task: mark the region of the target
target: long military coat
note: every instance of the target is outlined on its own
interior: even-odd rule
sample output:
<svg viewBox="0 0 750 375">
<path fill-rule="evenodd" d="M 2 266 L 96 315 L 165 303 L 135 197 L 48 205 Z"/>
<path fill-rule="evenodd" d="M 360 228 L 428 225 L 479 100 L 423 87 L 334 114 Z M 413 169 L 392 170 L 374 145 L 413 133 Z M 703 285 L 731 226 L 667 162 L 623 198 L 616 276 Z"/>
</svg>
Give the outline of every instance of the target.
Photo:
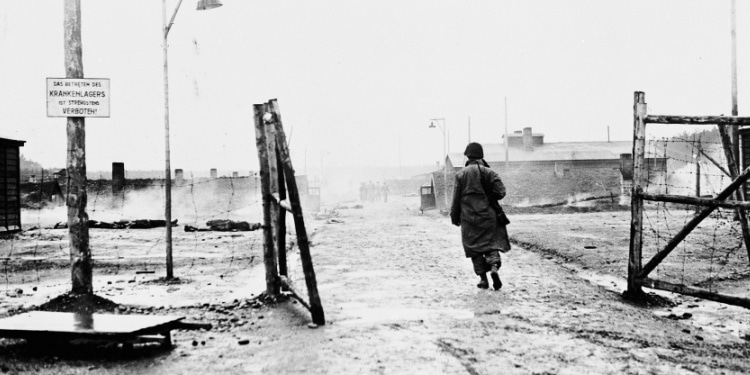
<svg viewBox="0 0 750 375">
<path fill-rule="evenodd" d="M 478 161 L 470 161 L 464 168 L 457 173 L 455 178 L 453 199 L 450 214 L 452 223 L 461 227 L 462 242 L 466 257 L 472 256 L 491 251 L 506 251 L 510 249 L 506 227 L 497 223 L 496 212 L 491 206 L 487 196 L 496 201 L 502 199 L 506 194 L 505 188 L 498 174 L 490 168 L 485 167 Z M 489 189 L 486 195 L 482 180 Z"/>
</svg>

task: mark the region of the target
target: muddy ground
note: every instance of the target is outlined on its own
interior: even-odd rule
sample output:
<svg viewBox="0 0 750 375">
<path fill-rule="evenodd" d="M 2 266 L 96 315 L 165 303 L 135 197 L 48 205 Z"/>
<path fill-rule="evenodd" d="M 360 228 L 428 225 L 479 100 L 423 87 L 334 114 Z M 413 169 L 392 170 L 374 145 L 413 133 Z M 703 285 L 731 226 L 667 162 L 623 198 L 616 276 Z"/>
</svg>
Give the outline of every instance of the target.
<svg viewBox="0 0 750 375">
<path fill-rule="evenodd" d="M 749 311 L 661 292 L 668 303 L 656 306 L 636 306 L 622 299 L 629 230 L 628 211 L 551 214 L 512 214 L 510 232 L 516 247 L 505 256 L 501 275 L 505 286 L 499 291 L 480 290 L 460 246 L 459 230 L 436 211 L 419 212 L 417 198 L 403 198 L 384 203 L 365 203 L 363 208 L 339 208 L 333 220 L 307 220 L 313 243 L 312 251 L 327 325 L 310 329 L 310 315 L 295 301 L 270 302 L 254 299 L 264 289 L 259 232 L 224 233 L 175 231 L 176 274 L 181 281 L 170 285 L 158 280 L 163 274 L 163 230 L 92 230 L 96 293 L 121 304 L 114 312 L 185 316 L 189 321 L 211 323 L 215 326 L 209 331 L 177 331 L 172 351 L 150 346 L 127 349 L 61 345 L 38 347 L 19 340 L 0 340 L 0 371 L 7 373 L 240 373 L 511 374 L 742 374 L 750 372 Z M 5 292 L 0 297 L 0 313 L 8 315 L 43 303 L 68 289 L 64 230 L 29 231 L 2 244 L 6 255 Z M 711 285 L 747 293 L 748 281 L 740 275 Z M 292 259 L 292 272 L 299 286 L 303 286 L 298 259 Z M 722 272 L 741 274 L 739 260 L 734 268 L 723 267 Z"/>
</svg>

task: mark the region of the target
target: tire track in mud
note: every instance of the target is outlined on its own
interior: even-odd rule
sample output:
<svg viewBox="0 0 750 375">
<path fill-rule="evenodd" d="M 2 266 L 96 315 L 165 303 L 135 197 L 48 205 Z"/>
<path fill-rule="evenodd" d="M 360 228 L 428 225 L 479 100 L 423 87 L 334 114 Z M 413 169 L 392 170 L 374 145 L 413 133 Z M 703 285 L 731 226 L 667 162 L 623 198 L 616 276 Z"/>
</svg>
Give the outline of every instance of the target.
<svg viewBox="0 0 750 375">
<path fill-rule="evenodd" d="M 480 375 L 480 373 L 473 367 L 472 363 L 478 362 L 474 356 L 473 353 L 470 349 L 464 349 L 455 347 L 452 343 L 445 339 L 438 339 L 437 342 L 438 347 L 445 352 L 451 355 L 455 358 L 459 360 L 469 374 L 474 375 Z"/>
</svg>

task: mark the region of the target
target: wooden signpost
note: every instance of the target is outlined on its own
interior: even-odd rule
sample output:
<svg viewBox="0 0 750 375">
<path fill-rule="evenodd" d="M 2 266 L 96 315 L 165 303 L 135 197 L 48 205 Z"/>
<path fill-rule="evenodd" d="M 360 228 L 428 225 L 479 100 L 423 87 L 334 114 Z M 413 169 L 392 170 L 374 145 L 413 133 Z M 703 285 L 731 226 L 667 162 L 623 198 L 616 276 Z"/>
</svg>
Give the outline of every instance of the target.
<svg viewBox="0 0 750 375">
<path fill-rule="evenodd" d="M 266 274 L 266 294 L 270 296 L 278 295 L 282 289 L 296 299 L 311 312 L 313 324 L 325 325 L 325 317 L 318 292 L 315 273 L 297 185 L 277 102 L 274 98 L 267 103 L 254 105 L 256 141 L 260 166 L 261 190 L 263 203 L 264 259 Z M 289 277 L 286 250 L 286 213 L 292 213 L 302 267 L 304 273 L 308 299 L 306 300 L 296 291 Z"/>
<path fill-rule="evenodd" d="M 86 212 L 87 201 L 86 182 L 85 133 L 85 116 L 67 117 L 67 160 L 68 194 L 67 201 L 72 287 L 72 294 L 93 294 L 91 254 L 89 243 L 88 216 Z M 81 11 L 80 0 L 66 0 L 64 4 L 65 15 L 64 28 L 66 78 L 83 79 L 81 30 Z"/>
</svg>

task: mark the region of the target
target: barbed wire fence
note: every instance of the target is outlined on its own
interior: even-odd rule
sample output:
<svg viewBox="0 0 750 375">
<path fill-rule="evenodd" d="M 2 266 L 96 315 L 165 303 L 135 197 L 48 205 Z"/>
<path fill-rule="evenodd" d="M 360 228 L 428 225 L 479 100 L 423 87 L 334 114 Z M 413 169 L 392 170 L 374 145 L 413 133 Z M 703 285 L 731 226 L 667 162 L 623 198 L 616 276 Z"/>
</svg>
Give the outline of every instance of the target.
<svg viewBox="0 0 750 375">
<path fill-rule="evenodd" d="M 651 116 L 646 114 L 645 97 L 643 93 L 636 93 L 634 164 L 632 218 L 628 293 L 635 297 L 643 286 L 659 289 L 740 305 L 750 305 L 750 299 L 736 296 L 738 291 L 733 282 L 750 276 L 750 263 L 746 246 L 745 203 L 735 198 L 750 173 L 746 171 L 737 176 L 731 174 L 734 160 L 728 160 L 722 131 L 717 129 L 696 131 L 695 124 L 714 124 L 725 126 L 724 122 L 739 121 L 744 118 L 728 119 L 719 117 Z M 669 132 L 678 136 L 658 137 L 654 134 L 664 133 L 664 126 L 669 126 Z"/>
<path fill-rule="evenodd" d="M 747 254 L 744 250 L 742 229 L 733 209 L 718 207 L 685 238 L 672 255 L 659 264 L 652 274 L 653 278 L 679 284 L 701 287 L 715 292 L 719 288 L 718 281 L 728 280 L 749 274 Z M 649 193 L 701 197 L 714 197 L 732 182 L 732 178 L 709 160 L 710 157 L 720 165 L 726 165 L 721 143 L 715 140 L 702 139 L 697 132 L 689 137 L 649 138 L 647 153 L 666 160 L 666 170 L 660 170 L 653 162 L 649 167 L 645 183 L 644 191 Z M 643 240 L 643 259 L 649 259 L 665 246 L 696 214 L 696 207 L 692 205 L 657 201 L 645 202 Z"/>
<path fill-rule="evenodd" d="M 258 176 L 198 178 L 190 174 L 188 178 L 174 181 L 172 189 L 173 217 L 177 222 L 173 232 L 175 248 L 175 276 L 184 281 L 209 276 L 230 277 L 259 263 L 262 255 L 262 243 L 260 227 L 262 208 Z M 113 188 L 112 180 L 102 175 L 97 179 L 90 179 L 87 186 L 89 222 L 95 293 L 114 283 L 124 283 L 157 281 L 165 274 L 165 231 L 164 226 L 165 184 L 163 179 L 129 179 L 119 188 Z M 69 271 L 70 260 L 65 199 L 65 176 L 56 180 L 46 178 L 42 181 L 30 184 L 22 195 L 22 231 L 0 239 L 0 308 L 17 305 L 25 297 L 51 290 L 68 291 L 70 283 Z"/>
</svg>

